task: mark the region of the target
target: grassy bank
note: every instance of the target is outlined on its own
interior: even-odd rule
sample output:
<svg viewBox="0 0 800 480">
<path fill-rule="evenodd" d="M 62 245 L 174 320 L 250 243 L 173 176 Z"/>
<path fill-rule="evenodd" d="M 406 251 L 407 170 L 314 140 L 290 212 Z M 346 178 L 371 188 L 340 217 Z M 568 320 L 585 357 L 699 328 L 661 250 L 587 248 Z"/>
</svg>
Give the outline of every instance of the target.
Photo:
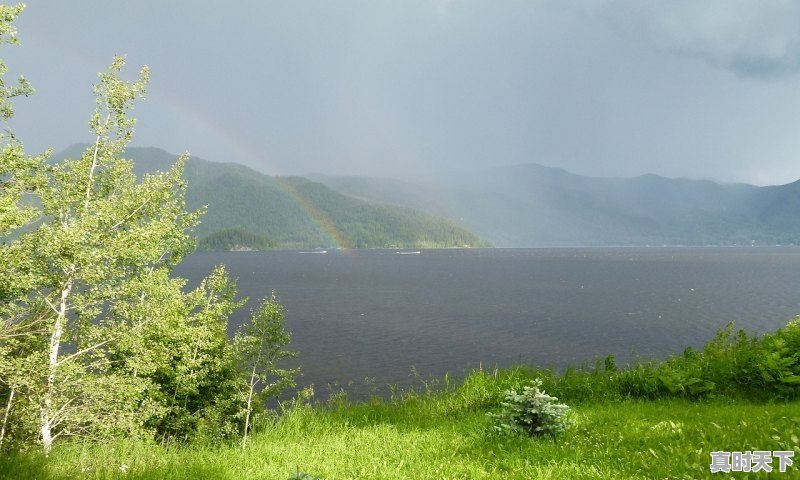
<svg viewBox="0 0 800 480">
<path fill-rule="evenodd" d="M 34 452 L 4 458 L 0 463 L 0 478 L 105 478 L 178 479 L 215 478 L 288 479 L 300 471 L 325 479 L 369 478 L 380 479 L 423 478 L 560 478 L 569 479 L 650 478 L 709 478 L 710 451 L 793 450 L 800 465 L 800 400 L 766 402 L 744 398 L 714 397 L 695 400 L 685 398 L 643 399 L 602 399 L 607 395 L 576 395 L 575 382 L 550 385 L 572 406 L 575 425 L 555 443 L 548 438 L 506 437 L 496 434 L 486 413 L 495 409 L 506 388 L 525 383 L 534 372 L 517 369 L 498 372 L 475 372 L 460 385 L 411 390 L 390 398 L 352 404 L 340 396 L 323 406 L 294 405 L 255 435 L 245 451 L 234 445 L 167 447 L 151 444 L 118 442 L 62 444 L 48 460 Z M 611 376 L 594 374 L 600 391 Z M 800 467 L 790 467 L 786 478 L 800 477 Z M 766 478 L 763 472 L 746 478 Z"/>
<path fill-rule="evenodd" d="M 458 479 L 531 478 L 593 479 L 710 478 L 711 451 L 794 451 L 797 464 L 781 475 L 775 458 L 773 476 L 800 479 L 800 319 L 775 332 L 757 338 L 726 327 L 701 350 L 689 349 L 660 363 L 638 363 L 618 369 L 612 356 L 598 361 L 593 368 L 569 369 L 561 374 L 522 367 L 498 371 L 476 371 L 457 384 L 446 378 L 363 402 L 351 402 L 343 395 L 334 395 L 327 403 L 314 405 L 298 400 L 261 419 L 244 451 L 238 444 L 214 444 L 200 440 L 188 445 L 125 442 L 62 442 L 47 459 L 34 448 L 0 458 L 0 478 L 124 478 L 149 479 L 242 478 L 263 479 L 314 478 L 337 479 Z M 499 435 L 487 413 L 498 412 L 508 390 L 519 391 L 534 378 L 541 380 L 544 389 L 572 407 L 573 426 L 557 439 Z M 743 474 L 750 478 L 767 478 L 765 472 Z"/>
</svg>

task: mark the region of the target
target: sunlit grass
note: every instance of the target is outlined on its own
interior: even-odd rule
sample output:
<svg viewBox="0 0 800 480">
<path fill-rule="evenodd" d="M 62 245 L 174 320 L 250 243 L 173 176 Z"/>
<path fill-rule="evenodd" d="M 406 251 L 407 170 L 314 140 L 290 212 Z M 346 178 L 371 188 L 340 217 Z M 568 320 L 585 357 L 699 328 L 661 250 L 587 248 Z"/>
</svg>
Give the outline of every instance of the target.
<svg viewBox="0 0 800 480">
<path fill-rule="evenodd" d="M 529 478 L 598 479 L 621 478 L 708 478 L 711 450 L 794 450 L 800 465 L 800 402 L 761 403 L 748 400 L 719 398 L 696 401 L 685 399 L 638 400 L 586 400 L 572 402 L 575 426 L 555 442 L 548 438 L 501 437 L 496 434 L 486 413 L 493 410 L 504 389 L 524 381 L 527 375 L 521 371 L 508 371 L 495 375 L 477 372 L 460 385 L 396 393 L 392 399 L 351 403 L 339 396 L 324 406 L 301 406 L 286 410 L 280 418 L 256 433 L 245 451 L 235 445 L 165 447 L 153 444 L 118 442 L 111 444 L 61 444 L 48 460 L 34 452 L 0 460 L 0 478 L 100 478 L 183 479 L 210 478 L 287 479 L 298 472 L 306 472 L 319 479 L 393 479 L 416 478 L 454 479 Z M 798 477 L 800 467 L 793 467 L 785 478 Z M 762 474 L 749 474 L 748 478 L 767 478 Z"/>
</svg>

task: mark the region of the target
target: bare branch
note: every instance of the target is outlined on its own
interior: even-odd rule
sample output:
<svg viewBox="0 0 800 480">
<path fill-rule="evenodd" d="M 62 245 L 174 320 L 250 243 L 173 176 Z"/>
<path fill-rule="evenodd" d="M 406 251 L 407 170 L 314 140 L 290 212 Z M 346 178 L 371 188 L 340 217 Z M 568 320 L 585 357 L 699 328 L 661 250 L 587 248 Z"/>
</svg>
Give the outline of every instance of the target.
<svg viewBox="0 0 800 480">
<path fill-rule="evenodd" d="M 61 406 L 51 417 L 51 426 L 53 427 L 57 426 L 60 422 L 60 418 L 61 414 L 65 411 L 67 407 L 73 403 L 78 397 L 77 396 L 70 399 Z"/>
<path fill-rule="evenodd" d="M 149 198 L 148 200 L 143 203 L 124 218 L 111 227 L 111 230 L 114 230 L 126 222 L 131 218 L 139 211 L 143 208 L 150 202 Z"/>
<path fill-rule="evenodd" d="M 56 364 L 57 367 L 83 354 L 98 348 L 110 342 L 116 338 L 111 338 L 91 346 L 78 351 L 66 357 L 59 360 Z"/>
<path fill-rule="evenodd" d="M 88 209 L 93 181 L 93 177 L 94 171 L 98 164 L 99 144 L 100 146 L 101 135 L 97 135 L 94 147 L 94 150 L 92 160 L 92 164 L 90 168 L 85 197 L 84 209 Z M 111 118 L 111 113 L 109 112 L 103 125 L 103 129 L 107 128 Z"/>
<path fill-rule="evenodd" d="M 54 306 L 52 302 L 48 299 L 46 295 L 44 294 L 39 290 L 37 290 L 37 292 L 41 297 L 48 305 L 58 316 L 59 312 L 59 309 Z"/>
</svg>

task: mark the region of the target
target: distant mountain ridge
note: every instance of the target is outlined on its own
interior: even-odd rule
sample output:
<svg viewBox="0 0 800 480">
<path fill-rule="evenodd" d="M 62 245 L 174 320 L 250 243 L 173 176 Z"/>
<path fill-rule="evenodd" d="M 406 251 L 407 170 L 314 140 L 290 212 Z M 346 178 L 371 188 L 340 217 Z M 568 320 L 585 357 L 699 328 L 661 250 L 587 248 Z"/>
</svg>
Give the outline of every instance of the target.
<svg viewBox="0 0 800 480">
<path fill-rule="evenodd" d="M 364 177 L 339 177 L 314 174 L 307 176 L 340 192 L 366 200 L 408 206 L 453 219 L 497 246 L 513 247 L 561 246 L 660 245 L 749 245 L 800 244 L 800 181 L 780 186 L 760 187 L 744 184 L 722 184 L 708 180 L 674 179 L 653 175 L 645 175 L 633 178 L 599 178 L 576 175 L 561 169 L 532 164 L 524 164 L 442 176 L 417 182 Z"/>
<path fill-rule="evenodd" d="M 184 173 L 188 184 L 186 200 L 188 210 L 194 210 L 208 204 L 207 210 L 195 232 L 201 247 L 212 249 L 260 249 L 273 246 L 277 248 L 428 248 L 489 246 L 489 244 L 453 222 L 404 206 L 383 205 L 338 193 L 326 186 L 300 177 L 272 177 L 235 163 L 218 163 L 190 156 Z M 134 171 L 139 175 L 148 172 L 168 170 L 176 161 L 178 156 L 157 148 L 127 148 L 124 156 L 134 161 Z M 87 145 L 74 145 L 57 155 L 56 159 L 80 156 Z"/>
<path fill-rule="evenodd" d="M 577 175 L 558 168 L 526 164 L 455 173 L 414 180 L 312 174 L 301 177 L 271 177 L 235 163 L 216 163 L 192 157 L 187 164 L 187 207 L 192 209 L 208 204 L 208 210 L 196 232 L 203 245 L 228 245 L 232 248 L 247 248 L 242 239 L 261 245 L 273 245 L 282 248 L 327 248 L 337 241 L 352 247 L 374 247 L 413 248 L 488 245 L 482 238 L 499 247 L 681 245 L 800 245 L 800 181 L 784 185 L 761 187 L 745 184 L 723 184 L 712 181 L 644 175 L 633 178 L 602 178 Z M 125 155 L 134 160 L 136 173 L 168 169 L 178 157 L 158 148 L 129 148 Z M 73 146 L 58 157 L 80 155 L 84 146 Z"/>
</svg>

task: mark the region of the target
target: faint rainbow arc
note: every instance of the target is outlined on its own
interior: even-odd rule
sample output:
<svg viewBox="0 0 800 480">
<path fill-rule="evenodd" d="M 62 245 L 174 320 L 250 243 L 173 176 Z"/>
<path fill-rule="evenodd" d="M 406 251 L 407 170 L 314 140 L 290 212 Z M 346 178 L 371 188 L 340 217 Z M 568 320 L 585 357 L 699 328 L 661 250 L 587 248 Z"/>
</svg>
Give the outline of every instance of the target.
<svg viewBox="0 0 800 480">
<path fill-rule="evenodd" d="M 351 250 L 352 246 L 351 243 L 343 233 L 337 228 L 328 215 L 306 197 L 301 194 L 295 187 L 279 177 L 274 177 L 277 183 L 282 190 L 290 196 L 311 219 L 314 224 L 318 226 L 337 248 L 343 251 Z"/>
<path fill-rule="evenodd" d="M 205 115 L 177 101 L 172 97 L 164 95 L 157 95 L 159 104 L 164 106 L 175 116 L 190 123 L 196 128 L 219 139 L 230 150 L 256 164 L 265 165 L 265 156 L 251 146 L 246 140 L 229 129 L 212 117 Z M 346 251 L 352 248 L 351 243 L 347 238 L 336 226 L 328 215 L 291 185 L 277 176 L 273 176 L 276 185 L 294 201 L 307 216 L 321 231 L 335 248 Z"/>
</svg>

